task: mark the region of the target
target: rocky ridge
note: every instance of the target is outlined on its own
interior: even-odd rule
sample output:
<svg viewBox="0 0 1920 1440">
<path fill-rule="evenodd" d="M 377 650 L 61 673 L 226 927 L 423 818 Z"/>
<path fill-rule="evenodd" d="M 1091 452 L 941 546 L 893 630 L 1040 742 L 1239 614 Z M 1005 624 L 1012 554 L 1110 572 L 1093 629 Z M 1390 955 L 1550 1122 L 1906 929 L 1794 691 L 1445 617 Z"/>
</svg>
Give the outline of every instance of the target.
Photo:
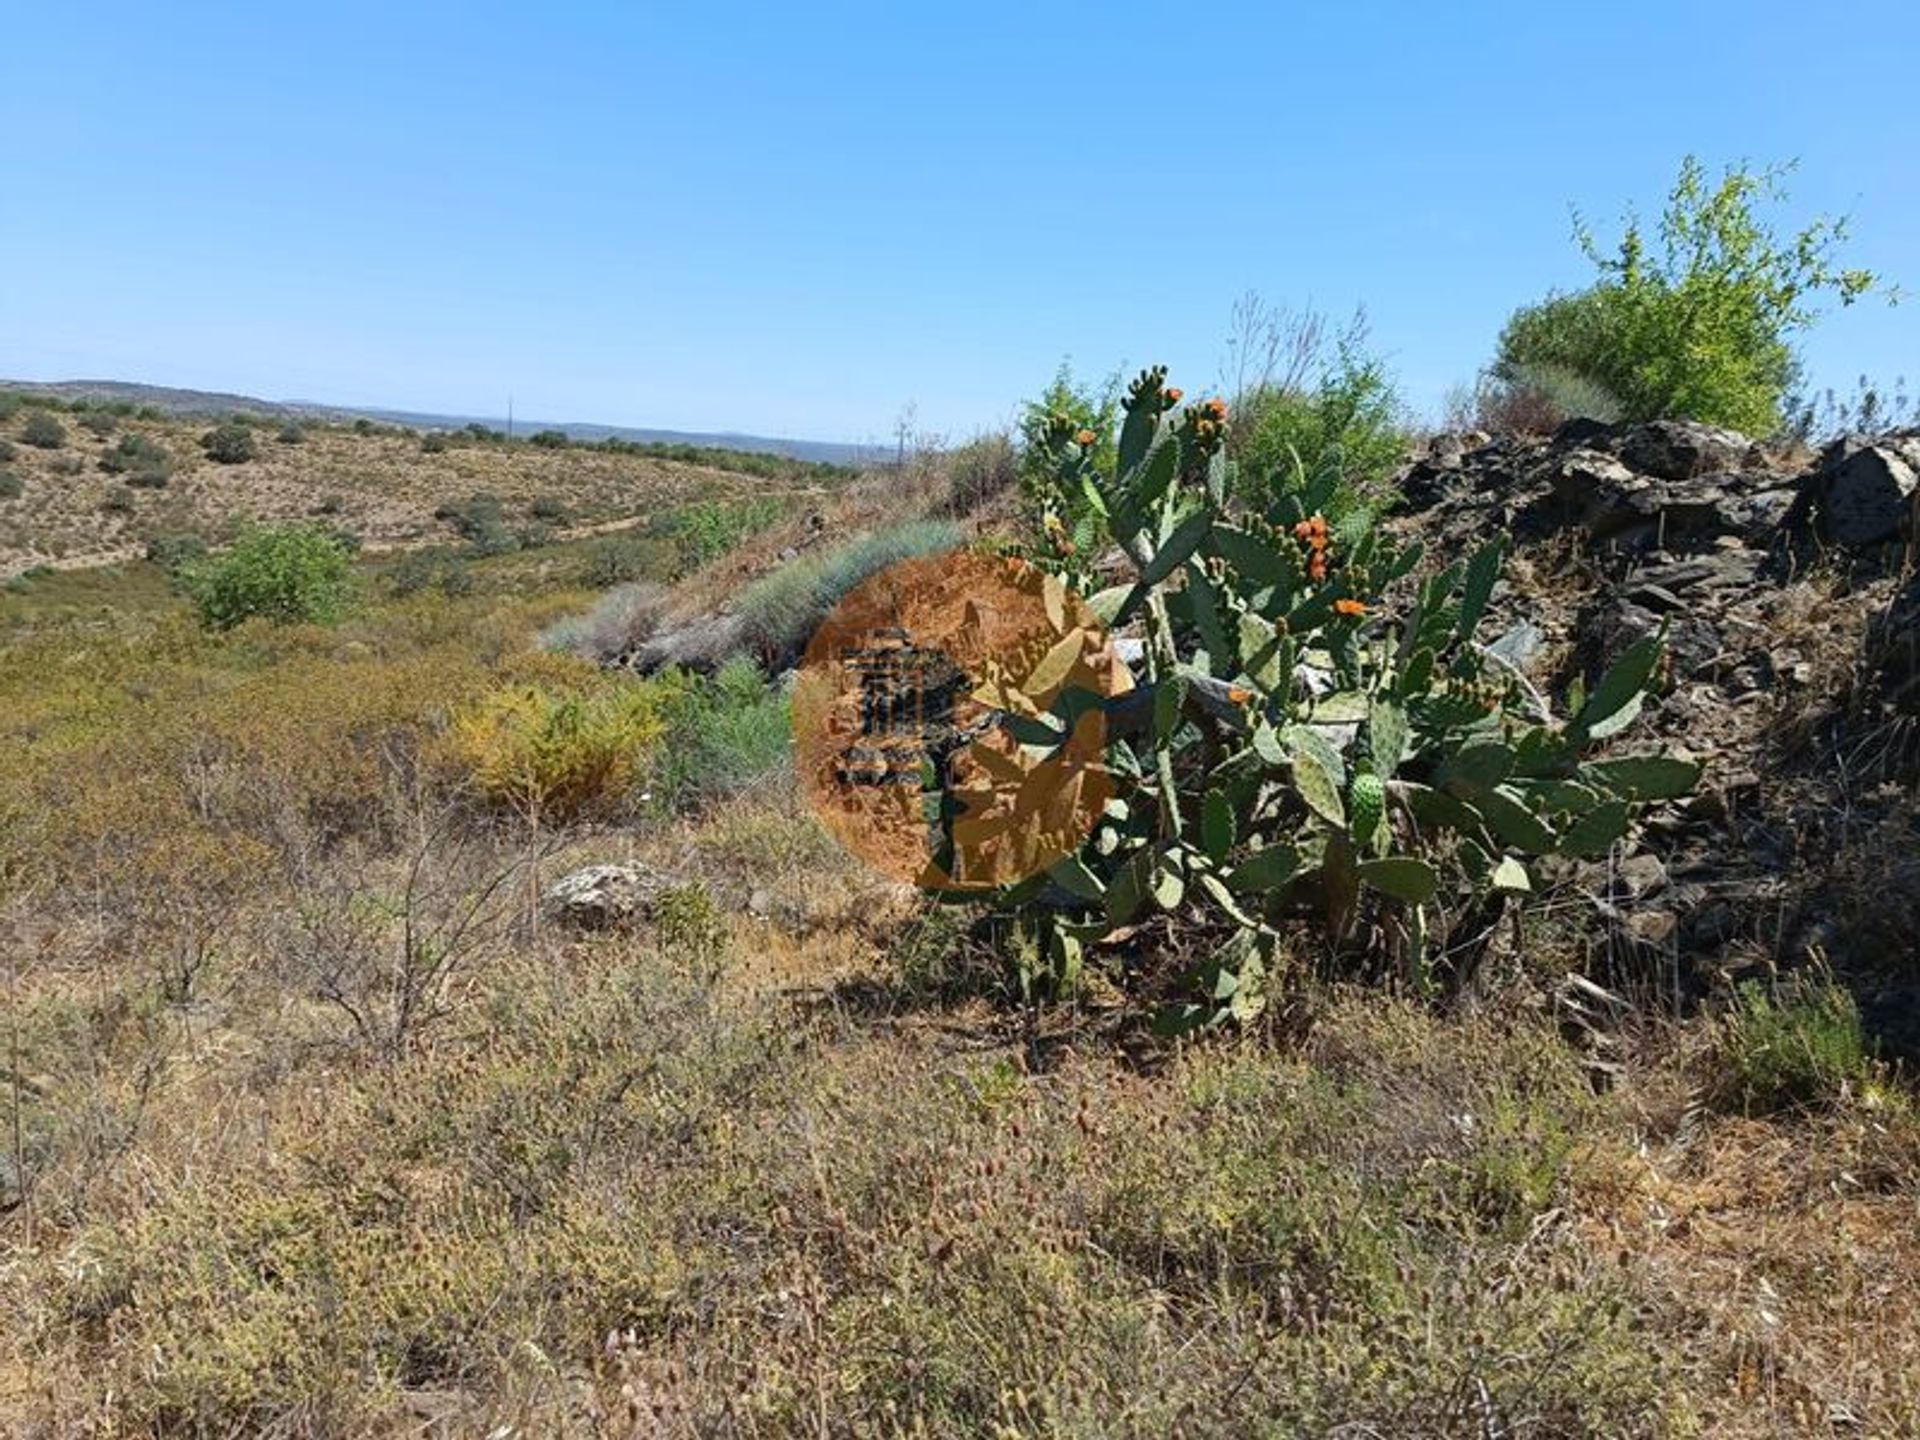
<svg viewBox="0 0 1920 1440">
<path fill-rule="evenodd" d="M 1839 439 L 1817 455 L 1769 449 L 1728 430 L 1677 421 L 1623 428 L 1576 420 L 1544 440 L 1439 435 L 1400 478 L 1404 501 L 1389 525 L 1450 555 L 1504 531 L 1515 544 L 1491 623 L 1540 692 L 1561 704 L 1576 676 L 1589 683 L 1626 644 L 1665 625 L 1671 654 L 1666 690 L 1631 734 L 1629 749 L 1681 751 L 1705 763 L 1705 782 L 1691 799 L 1650 815 L 1634 848 L 1564 877 L 1591 900 L 1604 934 L 1595 975 L 1628 988 L 1660 975 L 1677 992 L 1694 995 L 1759 968 L 1825 962 L 1853 983 L 1869 1021 L 1895 1049 L 1920 1054 L 1920 809 L 1915 802 L 1920 716 L 1920 584 L 1912 559 L 1920 534 L 1920 431 Z"/>
</svg>

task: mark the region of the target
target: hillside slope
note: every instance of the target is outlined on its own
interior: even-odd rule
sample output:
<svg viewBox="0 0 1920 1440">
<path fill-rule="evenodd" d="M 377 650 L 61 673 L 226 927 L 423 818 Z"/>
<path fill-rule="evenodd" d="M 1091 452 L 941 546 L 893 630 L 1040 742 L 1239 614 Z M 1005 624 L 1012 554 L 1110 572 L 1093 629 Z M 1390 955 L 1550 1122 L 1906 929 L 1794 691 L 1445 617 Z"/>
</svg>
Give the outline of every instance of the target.
<svg viewBox="0 0 1920 1440">
<path fill-rule="evenodd" d="M 208 421 L 56 413 L 64 437 L 57 448 L 40 448 L 22 437 L 34 411 L 29 407 L 0 422 L 0 468 L 17 482 L 0 490 L 0 580 L 36 566 L 71 569 L 136 559 L 155 537 L 188 534 L 217 539 L 241 521 L 319 520 L 353 533 L 372 550 L 447 540 L 454 531 L 434 513 L 484 492 L 500 499 L 509 524 L 578 527 L 635 519 L 701 498 L 815 491 L 817 484 L 589 446 L 554 448 L 452 437 L 429 440 L 411 430 L 268 422 L 249 427 L 255 459 L 219 464 L 203 452 Z M 137 463 L 110 470 L 129 442 L 159 447 L 169 472 L 157 485 L 143 476 Z M 97 419 L 105 433 L 88 428 L 87 418 Z"/>
</svg>

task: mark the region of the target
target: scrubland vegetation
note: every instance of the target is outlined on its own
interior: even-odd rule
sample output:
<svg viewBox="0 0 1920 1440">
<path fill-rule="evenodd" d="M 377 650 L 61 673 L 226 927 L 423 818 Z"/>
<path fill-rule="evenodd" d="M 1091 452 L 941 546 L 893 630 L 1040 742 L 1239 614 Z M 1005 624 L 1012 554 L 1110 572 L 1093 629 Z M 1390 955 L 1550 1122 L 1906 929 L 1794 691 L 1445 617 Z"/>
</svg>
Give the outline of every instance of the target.
<svg viewBox="0 0 1920 1440">
<path fill-rule="evenodd" d="M 8 988 L 0 1052 L 0 1432 L 9 1435 L 1884 1435 L 1920 1432 L 1919 1126 L 1909 1084 L 1830 961 L 1673 996 L 1666 972 L 1598 971 L 1579 875 L 1700 785 L 1700 765 L 1636 737 L 1670 694 L 1664 632 L 1544 695 L 1482 636 L 1516 541 L 1445 554 L 1393 519 L 1413 425 L 1363 330 L 1245 302 L 1221 394 L 1181 394 L 1159 369 L 1101 386 L 1061 371 L 1020 425 L 867 477 L 566 442 L 219 425 L 5 406 L 19 492 L 0 491 L 5 554 L 23 560 L 77 529 L 41 460 L 72 450 L 130 487 L 129 555 L 110 568 L 18 569 L 0 595 L 0 916 Z M 970 543 L 1025 555 L 1142 643 L 1152 702 L 1111 744 L 1119 801 L 1078 856 L 1015 892 L 941 905 L 861 868 L 801 802 L 790 765 L 785 667 L 847 590 L 895 560 Z M 1661 412 L 1662 299 L 1698 278 L 1631 263 L 1588 299 L 1516 315 L 1470 418 L 1583 414 L 1578 387 Z M 1730 395 L 1788 425 L 1792 300 L 1758 331 L 1729 325 Z M 541 902 L 548 882 L 589 863 L 628 865 L 657 883 L 626 923 L 581 930 Z M 1555 380 L 1510 367 L 1515 337 L 1614 309 L 1599 352 L 1554 348 Z M 1745 236 L 1747 184 L 1715 190 L 1685 173 L 1673 223 Z M 699 622 L 699 665 L 631 669 L 639 647 Z M 1033 682 L 1029 720 L 1055 726 L 1086 700 Z"/>
</svg>

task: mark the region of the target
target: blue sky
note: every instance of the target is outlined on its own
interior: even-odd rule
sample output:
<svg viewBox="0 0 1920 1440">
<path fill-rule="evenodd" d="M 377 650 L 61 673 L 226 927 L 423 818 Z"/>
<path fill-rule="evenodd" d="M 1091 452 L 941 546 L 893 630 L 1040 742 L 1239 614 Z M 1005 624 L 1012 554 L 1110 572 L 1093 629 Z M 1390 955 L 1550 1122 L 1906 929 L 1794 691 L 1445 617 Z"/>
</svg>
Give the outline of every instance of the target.
<svg viewBox="0 0 1920 1440">
<path fill-rule="evenodd" d="M 1907 4 L 1315 5 L 706 4 L 21 6 L 12 13 L 0 122 L 12 141 L 0 209 L 0 374 L 23 378 L 118 378 L 348 403 L 497 415 L 510 391 L 520 416 L 859 440 L 886 435 L 909 403 L 922 430 L 957 437 L 1006 420 L 1067 356 L 1085 374 L 1165 360 L 1193 391 L 1219 375 L 1232 302 L 1245 291 L 1343 314 L 1359 303 L 1411 403 L 1428 412 L 1483 363 L 1510 309 L 1589 274 L 1569 235 L 1570 202 L 1607 227 L 1631 202 L 1654 211 L 1681 158 L 1800 160 L 1789 218 L 1851 213 L 1855 258 L 1920 292 L 1920 111 L 1911 86 L 1920 8 Z M 1905 304 L 1836 311 L 1805 347 L 1815 377 L 1848 388 L 1859 373 L 1920 379 L 1920 293 Z"/>
</svg>

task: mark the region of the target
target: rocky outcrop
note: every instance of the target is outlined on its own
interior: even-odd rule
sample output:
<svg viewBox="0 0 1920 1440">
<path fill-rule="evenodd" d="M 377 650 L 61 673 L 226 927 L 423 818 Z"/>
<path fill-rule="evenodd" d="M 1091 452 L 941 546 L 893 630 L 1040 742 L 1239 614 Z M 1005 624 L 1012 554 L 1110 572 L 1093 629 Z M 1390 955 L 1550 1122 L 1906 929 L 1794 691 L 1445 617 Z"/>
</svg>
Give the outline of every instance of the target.
<svg viewBox="0 0 1920 1440">
<path fill-rule="evenodd" d="M 1696 990 L 1732 969 L 1823 955 L 1839 964 L 1859 904 L 1849 849 L 1894 822 L 1913 781 L 1895 747 L 1920 726 L 1875 717 L 1920 715 L 1920 578 L 1903 575 L 1900 541 L 1920 538 L 1920 433 L 1845 439 L 1816 457 L 1759 447 L 1733 431 L 1678 422 L 1625 428 L 1577 420 L 1548 439 L 1441 436 L 1404 474 L 1404 505 L 1389 523 L 1445 555 L 1463 554 L 1497 532 L 1517 542 L 1488 625 L 1534 633 L 1522 670 L 1559 715 L 1575 678 L 1589 686 L 1627 644 L 1664 626 L 1670 659 L 1666 687 L 1633 734 L 1633 749 L 1683 751 L 1705 764 L 1705 781 L 1693 797 L 1650 812 L 1636 841 L 1599 866 L 1571 866 L 1567 878 L 1590 898 L 1614 960 L 1644 977 L 1649 959 Z M 1920 924 L 1920 895 L 1879 897 Z"/>
<path fill-rule="evenodd" d="M 1823 539 L 1851 550 L 1920 536 L 1920 434 L 1909 432 L 1871 440 L 1853 435 L 1836 441 L 1822 454 L 1819 464 L 1804 483 L 1804 508 Z"/>
</svg>

